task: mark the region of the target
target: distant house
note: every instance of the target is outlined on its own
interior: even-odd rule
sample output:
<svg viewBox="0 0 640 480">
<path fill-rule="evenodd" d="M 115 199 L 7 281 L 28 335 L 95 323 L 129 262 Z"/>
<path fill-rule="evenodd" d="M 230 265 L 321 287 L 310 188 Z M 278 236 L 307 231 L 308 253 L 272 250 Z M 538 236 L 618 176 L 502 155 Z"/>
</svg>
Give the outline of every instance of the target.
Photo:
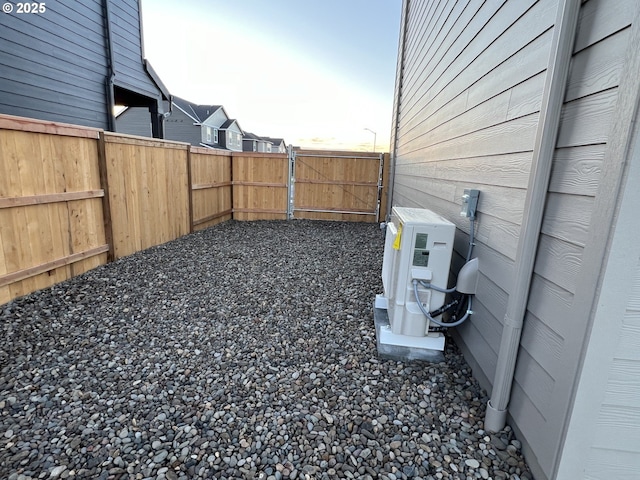
<svg viewBox="0 0 640 480">
<path fill-rule="evenodd" d="M 218 136 L 219 136 L 220 144 L 225 148 L 232 151 L 242 151 L 243 147 L 243 132 L 236 119 L 228 119 L 220 126 Z"/>
<path fill-rule="evenodd" d="M 0 113 L 87 126 L 116 132 L 115 106 L 140 107 L 146 114 L 146 121 L 154 137 L 163 137 L 163 118 L 169 97 L 166 89 L 144 57 L 141 29 L 140 5 L 138 0 L 88 0 L 83 2 L 73 2 L 73 9 L 63 2 L 47 2 L 46 13 L 34 15 L 3 14 L 0 34 Z"/>
<path fill-rule="evenodd" d="M 264 139 L 272 143 L 271 153 L 286 153 L 287 151 L 287 147 L 285 142 L 284 139 L 280 138 L 263 137 Z"/>
<path fill-rule="evenodd" d="M 259 152 L 264 153 L 271 153 L 272 149 L 272 142 L 264 137 L 259 136 L 249 132 L 244 132 L 243 143 L 243 151 Z"/>
<path fill-rule="evenodd" d="M 179 97 L 173 96 L 171 113 L 165 121 L 166 138 L 172 140 L 181 141 L 189 143 L 196 146 L 204 146 L 212 148 L 224 148 L 224 146 L 219 140 L 219 129 L 228 119 L 228 115 L 222 106 L 218 105 L 201 105 L 195 104 Z"/>
<path fill-rule="evenodd" d="M 640 121 L 640 2 L 634 0 L 482 1 L 452 2 L 403 0 L 391 143 L 392 205 L 428 208 L 457 224 L 453 271 L 463 263 L 472 226 L 458 214 L 464 189 L 480 189 L 474 253 L 479 261 L 481 277 L 470 320 L 450 331 L 481 385 L 491 394 L 483 421 L 474 413 L 485 431 L 500 431 L 507 421 L 519 439 L 526 459 L 537 480 L 638 479 L 640 470 L 640 214 Z"/>
</svg>

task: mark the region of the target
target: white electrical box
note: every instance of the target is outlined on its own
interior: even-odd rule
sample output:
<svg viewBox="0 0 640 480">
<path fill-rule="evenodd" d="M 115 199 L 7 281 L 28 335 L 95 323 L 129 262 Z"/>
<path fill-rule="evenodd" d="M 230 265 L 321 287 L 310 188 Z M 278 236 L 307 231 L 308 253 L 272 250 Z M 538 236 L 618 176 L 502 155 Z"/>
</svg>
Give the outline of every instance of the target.
<svg viewBox="0 0 640 480">
<path fill-rule="evenodd" d="M 389 323 L 388 328 L 382 328 L 379 334 L 379 342 L 395 345 L 440 350 L 444 350 L 444 336 L 440 333 L 429 333 L 429 322 L 418 306 L 415 295 L 413 279 L 422 280 L 442 289 L 447 289 L 456 226 L 451 222 L 430 210 L 413 208 L 394 207 L 386 229 L 386 234 L 382 273 L 384 295 L 375 301 L 378 308 L 387 308 Z M 418 285 L 418 299 L 429 312 L 443 306 L 445 299 L 445 294 Z"/>
</svg>

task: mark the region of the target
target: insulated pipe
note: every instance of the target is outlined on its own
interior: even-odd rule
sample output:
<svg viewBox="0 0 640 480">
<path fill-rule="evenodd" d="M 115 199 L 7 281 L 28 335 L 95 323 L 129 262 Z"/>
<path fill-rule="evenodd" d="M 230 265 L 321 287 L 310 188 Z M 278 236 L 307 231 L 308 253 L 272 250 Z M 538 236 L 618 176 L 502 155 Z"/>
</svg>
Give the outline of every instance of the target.
<svg viewBox="0 0 640 480">
<path fill-rule="evenodd" d="M 560 121 L 561 113 L 572 53 L 581 0 L 560 0 L 558 7 L 545 82 L 538 127 L 535 140 L 531 169 L 524 208 L 524 215 L 517 248 L 513 287 L 509 296 L 491 396 L 488 403 L 484 423 L 485 430 L 495 432 L 503 429 L 506 423 L 507 411 L 514 375 L 515 367 L 537 250 L 552 164 Z"/>
</svg>

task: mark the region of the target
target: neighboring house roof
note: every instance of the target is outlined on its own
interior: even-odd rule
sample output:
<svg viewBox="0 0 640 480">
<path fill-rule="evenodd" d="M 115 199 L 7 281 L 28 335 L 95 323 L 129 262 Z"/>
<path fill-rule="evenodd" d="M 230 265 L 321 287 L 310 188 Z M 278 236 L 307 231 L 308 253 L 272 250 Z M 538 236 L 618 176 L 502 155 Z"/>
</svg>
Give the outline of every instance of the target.
<svg viewBox="0 0 640 480">
<path fill-rule="evenodd" d="M 250 140 L 261 140 L 261 138 L 254 134 L 250 132 L 243 132 L 243 139 Z"/>
<path fill-rule="evenodd" d="M 226 129 L 230 128 L 235 122 L 236 125 L 240 130 L 243 134 L 244 137 L 244 133 L 241 128 L 239 124 L 236 119 L 228 119 L 218 128 L 222 129 Z"/>
<path fill-rule="evenodd" d="M 173 104 L 187 115 L 194 120 L 195 123 L 201 124 L 209 117 L 222 108 L 224 112 L 222 105 L 198 105 L 176 96 L 173 96 Z"/>
<path fill-rule="evenodd" d="M 228 149 L 217 144 L 212 144 L 200 143 L 199 146 L 204 148 L 211 149 L 228 151 Z"/>
<path fill-rule="evenodd" d="M 274 144 L 274 145 L 285 144 L 286 146 L 286 142 L 281 138 L 263 137 L 266 140 Z"/>
</svg>

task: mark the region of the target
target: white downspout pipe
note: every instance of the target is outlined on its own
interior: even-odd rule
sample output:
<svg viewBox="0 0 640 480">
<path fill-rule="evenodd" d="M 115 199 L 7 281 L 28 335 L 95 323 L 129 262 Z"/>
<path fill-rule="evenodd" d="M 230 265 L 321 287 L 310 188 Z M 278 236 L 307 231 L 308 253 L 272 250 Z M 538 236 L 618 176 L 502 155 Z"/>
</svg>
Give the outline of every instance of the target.
<svg viewBox="0 0 640 480">
<path fill-rule="evenodd" d="M 581 0 L 559 0 L 544 88 L 539 122 L 534 145 L 532 162 L 524 208 L 524 215 L 519 237 L 515 264 L 514 283 L 508 300 L 493 386 L 484 421 L 485 430 L 495 432 L 503 429 L 505 425 L 524 318 L 526 312 L 531 281 L 534 267 L 551 170 L 575 36 Z"/>
</svg>

